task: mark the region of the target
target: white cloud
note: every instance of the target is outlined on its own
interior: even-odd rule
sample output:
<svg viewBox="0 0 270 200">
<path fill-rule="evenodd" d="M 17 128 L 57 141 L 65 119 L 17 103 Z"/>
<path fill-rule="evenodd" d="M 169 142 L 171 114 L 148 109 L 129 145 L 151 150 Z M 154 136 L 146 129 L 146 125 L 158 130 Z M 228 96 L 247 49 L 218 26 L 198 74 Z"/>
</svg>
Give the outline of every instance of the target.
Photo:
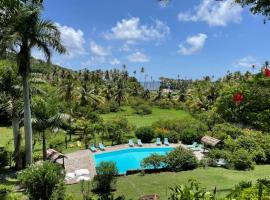
<svg viewBox="0 0 270 200">
<path fill-rule="evenodd" d="M 245 57 L 244 57 L 240 59 L 233 63 L 235 64 L 232 64 L 236 67 L 246 67 L 251 68 L 253 65 L 258 66 L 259 64 L 258 60 L 255 57 L 251 56 L 247 56 Z"/>
<path fill-rule="evenodd" d="M 77 30 L 71 27 L 65 26 L 63 26 L 59 24 L 57 24 L 58 27 L 61 33 L 61 39 L 63 43 L 67 50 L 68 56 L 70 58 L 72 58 L 76 56 L 85 54 L 84 43 L 85 43 L 84 34 L 80 29 Z"/>
<path fill-rule="evenodd" d="M 121 62 L 116 58 L 115 58 L 111 60 L 110 63 L 112 65 L 119 65 Z"/>
<path fill-rule="evenodd" d="M 234 0 L 226 0 L 222 1 L 210 0 L 202 0 L 202 1 L 198 6 L 194 8 L 194 10 L 183 13 L 179 13 L 178 16 L 179 21 L 194 21 L 192 22 L 202 21 L 206 22 L 210 26 L 225 26 L 229 23 L 231 22 L 236 23 L 240 23 L 242 19 L 241 12 L 242 14 L 243 9 L 242 7 L 234 3 Z"/>
<path fill-rule="evenodd" d="M 129 19 L 121 19 L 123 20 L 117 22 L 116 26 L 112 27 L 110 31 L 106 33 L 105 34 L 105 38 L 108 39 L 113 39 L 129 41 L 138 41 L 142 40 L 147 41 L 152 40 L 156 40 L 158 41 L 167 37 L 170 33 L 170 28 L 163 22 L 159 20 L 155 20 L 153 24 L 149 26 L 150 25 L 144 25 L 140 23 L 140 19 L 136 17 L 133 17 Z"/>
<path fill-rule="evenodd" d="M 104 57 L 110 55 L 110 51 L 109 48 L 106 48 L 100 45 L 99 45 L 93 41 L 91 41 L 90 44 L 90 49 L 93 54 L 100 57 Z"/>
<path fill-rule="evenodd" d="M 179 53 L 181 53 L 183 55 L 192 55 L 197 53 L 204 47 L 206 39 L 207 39 L 207 35 L 202 33 L 199 33 L 199 34 L 192 36 L 188 37 L 185 42 L 179 45 Z"/>
<path fill-rule="evenodd" d="M 150 58 L 146 55 L 139 51 L 136 52 L 127 56 L 127 59 L 131 62 L 149 62 Z"/>
</svg>

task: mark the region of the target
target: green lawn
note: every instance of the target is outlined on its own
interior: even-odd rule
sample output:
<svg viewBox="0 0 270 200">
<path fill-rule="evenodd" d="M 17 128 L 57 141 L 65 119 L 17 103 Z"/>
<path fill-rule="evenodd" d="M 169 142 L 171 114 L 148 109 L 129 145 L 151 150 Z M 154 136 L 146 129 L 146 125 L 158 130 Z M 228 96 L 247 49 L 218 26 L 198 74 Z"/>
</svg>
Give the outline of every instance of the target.
<svg viewBox="0 0 270 200">
<path fill-rule="evenodd" d="M 137 127 L 145 126 L 149 126 L 153 124 L 155 122 L 159 120 L 179 119 L 189 118 L 193 117 L 190 114 L 182 110 L 168 109 L 153 108 L 153 110 L 152 114 L 148 115 L 139 115 L 135 114 L 133 109 L 130 107 L 126 106 L 121 108 L 124 110 L 116 113 L 114 113 L 102 114 L 101 117 L 106 121 L 108 121 L 119 117 L 123 117 L 127 118 L 130 123 L 131 124 L 136 126 Z"/>
<path fill-rule="evenodd" d="M 12 128 L 2 127 L 0 127 L 0 146 L 5 146 L 9 143 L 13 144 L 13 139 Z"/>
<path fill-rule="evenodd" d="M 117 183 L 117 188 L 116 195 L 123 195 L 129 199 L 137 200 L 142 195 L 157 193 L 161 198 L 163 200 L 167 199 L 169 192 L 169 187 L 176 185 L 187 184 L 189 179 L 194 178 L 200 182 L 202 186 L 209 190 L 213 190 L 216 185 L 219 197 L 226 195 L 234 185 L 241 181 L 252 181 L 255 183 L 256 180 L 260 178 L 270 178 L 270 165 L 265 165 L 263 166 L 256 166 L 255 170 L 251 171 L 240 171 L 228 170 L 221 168 L 197 169 L 192 171 L 188 171 L 176 173 L 169 172 L 157 174 L 149 174 L 144 176 L 138 175 L 134 175 L 123 177 L 119 177 Z M 76 200 L 81 200 L 80 187 L 80 183 L 75 185 L 69 185 L 67 189 L 69 193 L 73 194 Z"/>
</svg>

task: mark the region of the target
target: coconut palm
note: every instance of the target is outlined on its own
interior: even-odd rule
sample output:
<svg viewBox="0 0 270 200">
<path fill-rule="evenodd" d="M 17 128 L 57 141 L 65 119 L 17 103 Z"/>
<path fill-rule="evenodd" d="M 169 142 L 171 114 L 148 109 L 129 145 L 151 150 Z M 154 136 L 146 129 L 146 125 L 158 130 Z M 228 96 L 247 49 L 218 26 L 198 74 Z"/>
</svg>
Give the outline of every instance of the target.
<svg viewBox="0 0 270 200">
<path fill-rule="evenodd" d="M 68 120 L 69 116 L 69 115 L 58 113 L 56 108 L 51 105 L 50 105 L 42 99 L 40 99 L 35 102 L 33 106 L 33 110 L 34 118 L 32 118 L 33 124 L 33 130 L 39 133 L 42 133 L 42 144 L 43 160 L 46 160 L 46 130 L 51 129 L 57 128 L 61 127 L 64 122 Z"/>
<path fill-rule="evenodd" d="M 0 21 L 0 25 L 1 29 L 0 34 L 1 35 L 0 40 L 1 47 L 2 52 L 9 50 L 17 50 L 16 53 L 17 62 L 19 69 L 19 73 L 22 77 L 23 81 L 24 118 L 24 122 L 26 149 L 26 160 L 27 164 L 32 164 L 32 133 L 31 116 L 29 90 L 29 77 L 30 67 L 31 49 L 36 48 L 42 51 L 45 55 L 49 63 L 51 56 L 51 48 L 60 53 L 65 53 L 65 48 L 61 43 L 60 32 L 54 23 L 50 21 L 41 19 L 41 13 L 43 8 L 42 4 L 42 0 L 26 0 L 22 1 L 18 0 L 6 0 L 4 1 L 0 1 L 1 12 Z"/>
</svg>

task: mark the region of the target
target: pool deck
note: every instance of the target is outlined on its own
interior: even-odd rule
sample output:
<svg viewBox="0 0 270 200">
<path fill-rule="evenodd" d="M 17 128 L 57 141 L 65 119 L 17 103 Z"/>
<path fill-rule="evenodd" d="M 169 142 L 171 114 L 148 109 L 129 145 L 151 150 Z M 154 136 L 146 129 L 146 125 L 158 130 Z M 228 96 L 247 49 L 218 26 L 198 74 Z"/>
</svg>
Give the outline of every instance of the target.
<svg viewBox="0 0 270 200">
<path fill-rule="evenodd" d="M 101 151 L 99 150 L 95 153 L 93 153 L 89 150 L 82 150 L 75 152 L 67 154 L 66 155 L 67 159 L 65 159 L 65 167 L 66 173 L 74 172 L 75 170 L 82 169 L 88 169 L 90 173 L 89 178 L 92 180 L 96 174 L 96 171 L 94 158 L 94 154 L 97 154 L 105 152 L 110 152 L 123 149 L 132 148 L 143 148 L 164 147 L 169 147 L 164 145 L 157 146 L 156 144 L 152 143 L 150 144 L 143 144 L 143 147 L 139 147 L 135 145 L 134 147 L 129 147 L 128 144 L 117 145 L 113 146 L 107 146 L 105 151 Z M 204 157 L 203 156 L 202 152 L 194 152 L 195 156 L 200 160 Z M 170 144 L 169 148 L 170 147 L 177 147 L 181 146 L 185 148 L 186 148 L 184 144 L 179 143 L 177 144 Z M 69 180 L 65 182 L 68 184 L 72 184 L 77 183 L 80 181 L 76 180 Z"/>
</svg>

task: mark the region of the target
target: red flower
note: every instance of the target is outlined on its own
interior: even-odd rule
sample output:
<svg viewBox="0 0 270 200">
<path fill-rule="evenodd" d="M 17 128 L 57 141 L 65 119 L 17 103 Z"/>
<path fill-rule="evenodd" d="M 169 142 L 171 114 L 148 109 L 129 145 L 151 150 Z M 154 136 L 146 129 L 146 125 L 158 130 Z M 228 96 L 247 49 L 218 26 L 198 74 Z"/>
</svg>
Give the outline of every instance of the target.
<svg viewBox="0 0 270 200">
<path fill-rule="evenodd" d="M 266 77 L 270 77 L 270 69 L 266 68 L 264 70 L 264 74 Z"/>
<path fill-rule="evenodd" d="M 241 93 L 235 93 L 233 96 L 234 103 L 235 101 L 238 105 L 239 104 L 243 101 L 244 97 Z"/>
</svg>

